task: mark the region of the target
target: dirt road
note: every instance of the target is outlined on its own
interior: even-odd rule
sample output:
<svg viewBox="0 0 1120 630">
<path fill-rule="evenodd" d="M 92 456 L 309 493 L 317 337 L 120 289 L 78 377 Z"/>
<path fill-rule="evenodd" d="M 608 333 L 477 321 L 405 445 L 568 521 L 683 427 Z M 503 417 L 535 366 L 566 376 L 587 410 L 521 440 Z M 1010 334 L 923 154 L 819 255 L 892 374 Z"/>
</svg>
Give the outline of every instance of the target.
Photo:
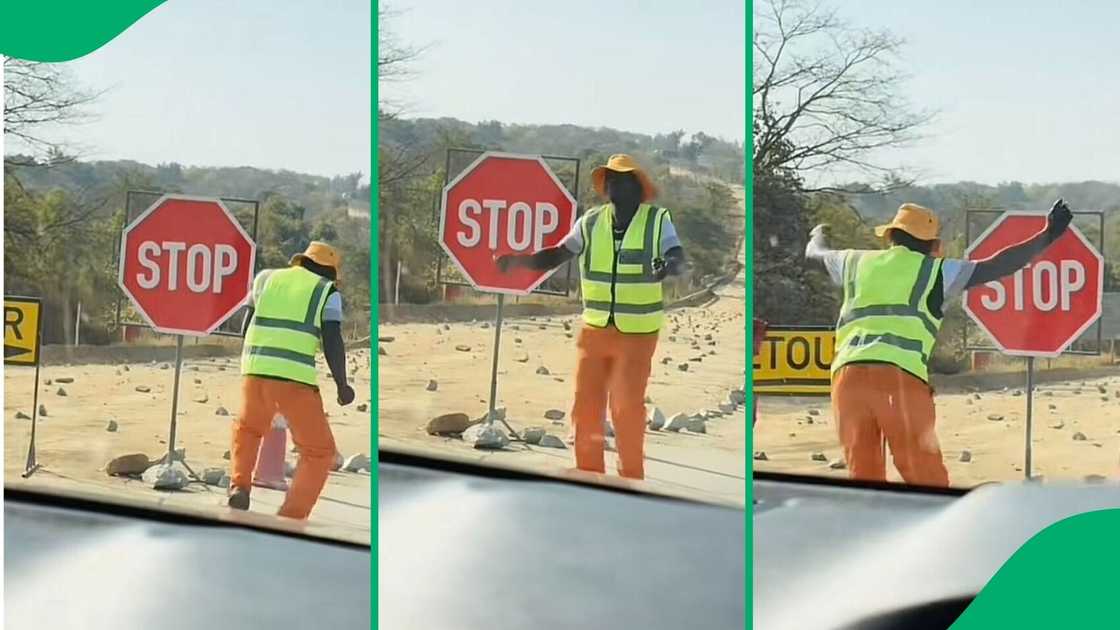
<svg viewBox="0 0 1120 630">
<path fill-rule="evenodd" d="M 529 446 L 517 442 L 500 452 L 479 452 L 458 439 L 428 436 L 423 429 L 430 417 L 460 411 L 475 419 L 486 414 L 494 337 L 493 324 L 481 321 L 472 323 L 382 324 L 379 332 L 386 355 L 379 357 L 379 447 L 418 449 L 436 456 L 447 454 L 560 475 L 575 466 L 573 451 Z M 691 413 L 712 409 L 726 401 L 731 388 L 743 387 L 745 350 L 744 277 L 740 276 L 717 290 L 718 299 L 703 307 L 669 311 L 669 326 L 662 332 L 648 391 L 649 398 L 668 418 L 679 412 Z M 575 361 L 575 336 L 580 325 L 578 316 L 524 318 L 505 322 L 499 364 L 498 405 L 507 408 L 509 422 L 518 430 L 539 425 L 560 438 L 568 436 Z M 734 414 L 708 422 L 706 435 L 646 430 L 646 486 L 652 490 L 738 505 L 744 503 L 746 474 L 746 413 L 742 408 Z M 543 417 L 549 408 L 565 411 L 565 420 L 554 424 Z M 613 477 L 615 462 L 613 453 L 608 452 L 607 469 Z M 429 379 L 437 381 L 437 391 L 427 391 Z M 688 363 L 688 371 L 678 370 L 679 363 Z M 536 373 L 543 366 L 549 374 Z"/>
<path fill-rule="evenodd" d="M 220 515 L 226 514 L 225 489 L 195 484 L 180 492 L 156 492 L 142 482 L 107 476 L 103 466 L 115 456 L 139 451 L 155 458 L 166 453 L 170 415 L 170 397 L 174 372 L 170 363 L 50 365 L 42 369 L 39 400 L 48 414 L 38 422 L 37 455 L 43 468 L 26 480 L 20 477 L 26 458 L 31 421 L 17 418 L 16 413 L 31 414 L 34 369 L 5 366 L 4 390 L 5 422 L 4 431 L 5 483 L 10 486 L 49 491 L 54 488 L 133 498 Z M 240 405 L 240 384 L 236 356 L 186 361 L 183 368 L 176 448 L 186 448 L 186 462 L 199 474 L 205 467 L 229 467 L 223 455 L 230 447 L 231 422 Z M 371 542 L 369 473 L 333 473 L 306 527 L 310 533 L 366 543 Z M 328 380 L 326 366 L 320 364 L 321 386 L 338 448 L 343 454 L 370 453 L 370 410 L 358 411 L 356 404 L 367 401 L 370 384 L 369 350 L 348 351 L 352 384 L 359 395 L 357 402 L 345 408 L 334 403 L 334 385 Z M 283 493 L 254 488 L 252 510 L 263 515 L 275 514 Z M 115 432 L 106 430 L 110 419 L 118 424 Z M 229 415 L 218 415 L 222 407 Z"/>
<path fill-rule="evenodd" d="M 1036 390 L 1032 425 L 1033 474 L 1051 480 L 1081 480 L 1092 474 L 1120 480 L 1120 367 L 1114 376 L 1044 384 Z M 986 481 L 1021 481 L 1024 477 L 1025 425 L 1025 398 L 1022 391 L 1012 388 L 996 391 L 940 393 L 936 396 L 939 438 L 953 486 L 973 486 Z M 847 476 L 847 470 L 832 470 L 829 463 L 842 458 L 827 399 L 783 399 L 761 398 L 754 450 L 765 452 L 766 461 L 754 461 L 755 469 L 829 476 Z M 902 481 L 893 467 L 888 464 L 888 479 Z M 813 453 L 823 453 L 828 461 L 812 461 Z M 810 417 L 811 410 L 820 414 Z"/>
</svg>

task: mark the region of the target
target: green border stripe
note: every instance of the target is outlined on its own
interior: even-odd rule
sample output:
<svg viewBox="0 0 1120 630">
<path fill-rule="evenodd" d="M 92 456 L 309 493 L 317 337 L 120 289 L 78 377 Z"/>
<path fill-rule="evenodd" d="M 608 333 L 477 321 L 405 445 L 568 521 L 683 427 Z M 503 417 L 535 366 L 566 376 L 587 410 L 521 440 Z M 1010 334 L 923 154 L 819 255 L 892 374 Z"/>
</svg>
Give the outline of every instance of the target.
<svg viewBox="0 0 1120 630">
<path fill-rule="evenodd" d="M 5 1 L 0 10 L 0 54 L 10 57 L 43 62 L 59 62 L 73 60 L 93 52 L 106 44 L 165 1 L 163 0 L 104 0 L 99 2 L 88 0 L 26 0 L 21 2 Z"/>
</svg>

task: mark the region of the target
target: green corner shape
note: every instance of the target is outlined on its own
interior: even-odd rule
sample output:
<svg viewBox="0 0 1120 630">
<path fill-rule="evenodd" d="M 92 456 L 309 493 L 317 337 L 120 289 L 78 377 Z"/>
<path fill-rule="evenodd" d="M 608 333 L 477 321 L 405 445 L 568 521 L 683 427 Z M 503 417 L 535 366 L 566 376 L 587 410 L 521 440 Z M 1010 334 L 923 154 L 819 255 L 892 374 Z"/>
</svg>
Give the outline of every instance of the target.
<svg viewBox="0 0 1120 630">
<path fill-rule="evenodd" d="M 14 58 L 43 62 L 56 62 L 69 61 L 93 52 L 117 36 L 166 0 L 115 0 L 96 2 L 88 0 L 5 0 L 0 6 L 0 54 Z"/>
<path fill-rule="evenodd" d="M 1010 628 L 1120 628 L 1120 589 L 1117 585 L 1117 572 L 1120 567 L 1120 509 L 1107 509 L 1079 514 L 1054 523 L 1035 535 L 1009 558 L 951 627 L 955 630 Z"/>
</svg>

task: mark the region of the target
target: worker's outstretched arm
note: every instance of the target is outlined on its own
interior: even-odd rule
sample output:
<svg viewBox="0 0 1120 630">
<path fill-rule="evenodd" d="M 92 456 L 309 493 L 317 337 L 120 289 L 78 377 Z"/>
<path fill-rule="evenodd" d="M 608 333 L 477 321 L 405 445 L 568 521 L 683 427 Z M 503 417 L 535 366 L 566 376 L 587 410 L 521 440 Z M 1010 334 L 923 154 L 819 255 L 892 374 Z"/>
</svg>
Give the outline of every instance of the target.
<svg viewBox="0 0 1120 630">
<path fill-rule="evenodd" d="M 1072 213 L 1063 200 L 1059 199 L 1054 204 L 1047 218 L 1046 228 L 1026 241 L 1007 247 L 989 258 L 978 262 L 964 288 L 970 288 L 1005 277 L 1021 269 L 1040 254 L 1066 231 L 1072 219 Z"/>
<path fill-rule="evenodd" d="M 654 273 L 657 280 L 663 280 L 669 276 L 677 276 L 682 274 L 685 269 L 685 259 L 683 248 L 679 246 L 675 246 L 666 251 L 663 258 L 654 259 Z"/>
<path fill-rule="evenodd" d="M 336 385 L 339 404 L 346 405 L 353 401 L 355 394 L 353 389 L 347 384 L 346 371 L 346 361 L 345 346 L 341 331 L 341 323 L 336 321 L 324 321 L 321 330 L 321 336 L 324 354 L 333 379 Z"/>
<path fill-rule="evenodd" d="M 509 254 L 496 257 L 496 263 L 501 271 L 505 272 L 517 268 L 526 268 L 544 271 L 554 269 L 577 255 L 564 245 L 542 249 L 532 254 Z"/>
</svg>

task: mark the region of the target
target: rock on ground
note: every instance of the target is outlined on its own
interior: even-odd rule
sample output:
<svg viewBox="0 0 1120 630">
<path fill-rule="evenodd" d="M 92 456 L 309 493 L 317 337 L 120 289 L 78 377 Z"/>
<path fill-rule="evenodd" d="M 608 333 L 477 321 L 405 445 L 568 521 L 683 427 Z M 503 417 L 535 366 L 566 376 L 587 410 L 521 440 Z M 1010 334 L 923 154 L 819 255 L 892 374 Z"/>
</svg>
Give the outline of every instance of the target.
<svg viewBox="0 0 1120 630">
<path fill-rule="evenodd" d="M 450 413 L 438 416 L 430 420 L 426 427 L 427 433 L 431 435 L 438 435 L 445 436 L 459 434 L 465 431 L 470 427 L 472 423 L 468 415 L 464 413 Z"/>
<path fill-rule="evenodd" d="M 220 416 L 229 416 L 229 413 L 227 409 L 221 406 L 220 406 L 215 410 L 215 415 Z"/>
<path fill-rule="evenodd" d="M 73 383 L 75 379 L 72 377 L 58 377 L 53 381 L 62 384 L 69 384 Z"/>
<path fill-rule="evenodd" d="M 462 435 L 464 441 L 471 444 L 477 449 L 487 449 L 492 450 L 501 449 L 509 444 L 509 438 L 506 433 L 493 424 L 485 423 L 480 423 L 469 427 Z"/>
<path fill-rule="evenodd" d="M 846 469 L 846 463 L 843 459 L 839 459 L 831 462 L 828 468 L 835 470 L 841 470 Z"/>
<path fill-rule="evenodd" d="M 827 462 L 828 460 L 827 456 L 823 453 L 819 452 L 816 452 L 811 455 L 811 460 L 821 462 Z"/>
<path fill-rule="evenodd" d="M 960 452 L 959 461 L 966 463 L 972 461 L 972 455 L 969 449 L 965 449 Z"/>
<path fill-rule="evenodd" d="M 433 392 L 438 390 L 438 382 L 433 379 L 428 381 L 426 387 L 426 391 Z"/>
<path fill-rule="evenodd" d="M 687 424 L 687 430 L 694 433 L 706 433 L 706 423 L 705 419 L 693 417 L 695 418 L 690 418 Z"/>
<path fill-rule="evenodd" d="M 215 486 L 219 486 L 223 477 L 226 477 L 226 470 L 222 468 L 212 467 L 203 470 L 201 476 L 203 481 L 208 485 Z"/>
<path fill-rule="evenodd" d="M 31 418 L 30 416 L 26 414 L 21 411 L 17 411 L 15 414 L 15 419 L 24 420 L 30 420 Z"/>
<path fill-rule="evenodd" d="M 682 429 L 686 428 L 690 419 L 688 415 L 684 413 L 678 413 L 671 418 L 665 427 L 665 431 L 678 432 Z"/>
<path fill-rule="evenodd" d="M 757 461 L 770 461 L 765 451 L 756 451 L 753 456 L 753 459 Z"/>
<path fill-rule="evenodd" d="M 365 403 L 361 403 L 356 406 L 356 410 L 361 413 L 367 412 L 368 408 L 368 404 Z"/>
<path fill-rule="evenodd" d="M 554 421 L 563 420 L 567 414 L 563 410 L 555 409 L 549 409 L 544 413 L 544 417 L 549 420 Z"/>
<path fill-rule="evenodd" d="M 471 346 L 463 344 L 459 344 L 455 346 L 455 350 L 461 352 L 470 352 L 471 350 Z"/>
<path fill-rule="evenodd" d="M 565 449 L 567 448 L 563 441 L 556 436 L 550 434 L 546 434 L 541 437 L 538 446 L 550 448 Z"/>
<path fill-rule="evenodd" d="M 539 366 L 536 371 L 536 374 L 541 375 L 550 375 L 550 372 L 548 368 L 544 366 Z"/>
<path fill-rule="evenodd" d="M 151 467 L 152 462 L 146 454 L 138 453 L 134 453 L 116 457 L 108 462 L 106 466 L 106 473 L 111 476 L 123 476 L 140 475 L 146 470 Z"/>
<path fill-rule="evenodd" d="M 40 404 L 38 410 L 38 415 L 41 417 L 46 417 L 48 416 L 47 409 L 44 404 Z"/>
<path fill-rule="evenodd" d="M 521 437 L 527 443 L 533 445 L 539 444 L 541 439 L 546 433 L 543 428 L 536 427 L 532 427 L 524 430 Z"/>
<path fill-rule="evenodd" d="M 1086 441 L 1087 437 L 1081 432 L 1077 432 L 1073 434 L 1072 439 L 1075 441 Z"/>
<path fill-rule="evenodd" d="M 106 427 L 106 432 L 116 432 L 118 429 L 118 423 L 114 420 L 109 420 Z"/>
<path fill-rule="evenodd" d="M 186 487 L 190 482 L 190 478 L 186 469 L 179 461 L 171 464 L 158 464 L 147 469 L 142 476 L 142 480 L 157 490 L 180 490 Z"/>
<path fill-rule="evenodd" d="M 363 471 L 370 472 L 372 464 L 370 457 L 362 453 L 358 453 L 347 458 L 343 466 L 343 470 L 350 472 L 359 472 Z"/>
<path fill-rule="evenodd" d="M 745 391 L 741 389 L 733 389 L 729 394 L 728 399 L 731 404 L 737 405 L 741 405 L 745 404 Z"/>
<path fill-rule="evenodd" d="M 653 407 L 649 412 L 647 418 L 647 425 L 652 430 L 660 430 L 665 426 L 666 420 L 664 413 L 657 407 Z"/>
</svg>

